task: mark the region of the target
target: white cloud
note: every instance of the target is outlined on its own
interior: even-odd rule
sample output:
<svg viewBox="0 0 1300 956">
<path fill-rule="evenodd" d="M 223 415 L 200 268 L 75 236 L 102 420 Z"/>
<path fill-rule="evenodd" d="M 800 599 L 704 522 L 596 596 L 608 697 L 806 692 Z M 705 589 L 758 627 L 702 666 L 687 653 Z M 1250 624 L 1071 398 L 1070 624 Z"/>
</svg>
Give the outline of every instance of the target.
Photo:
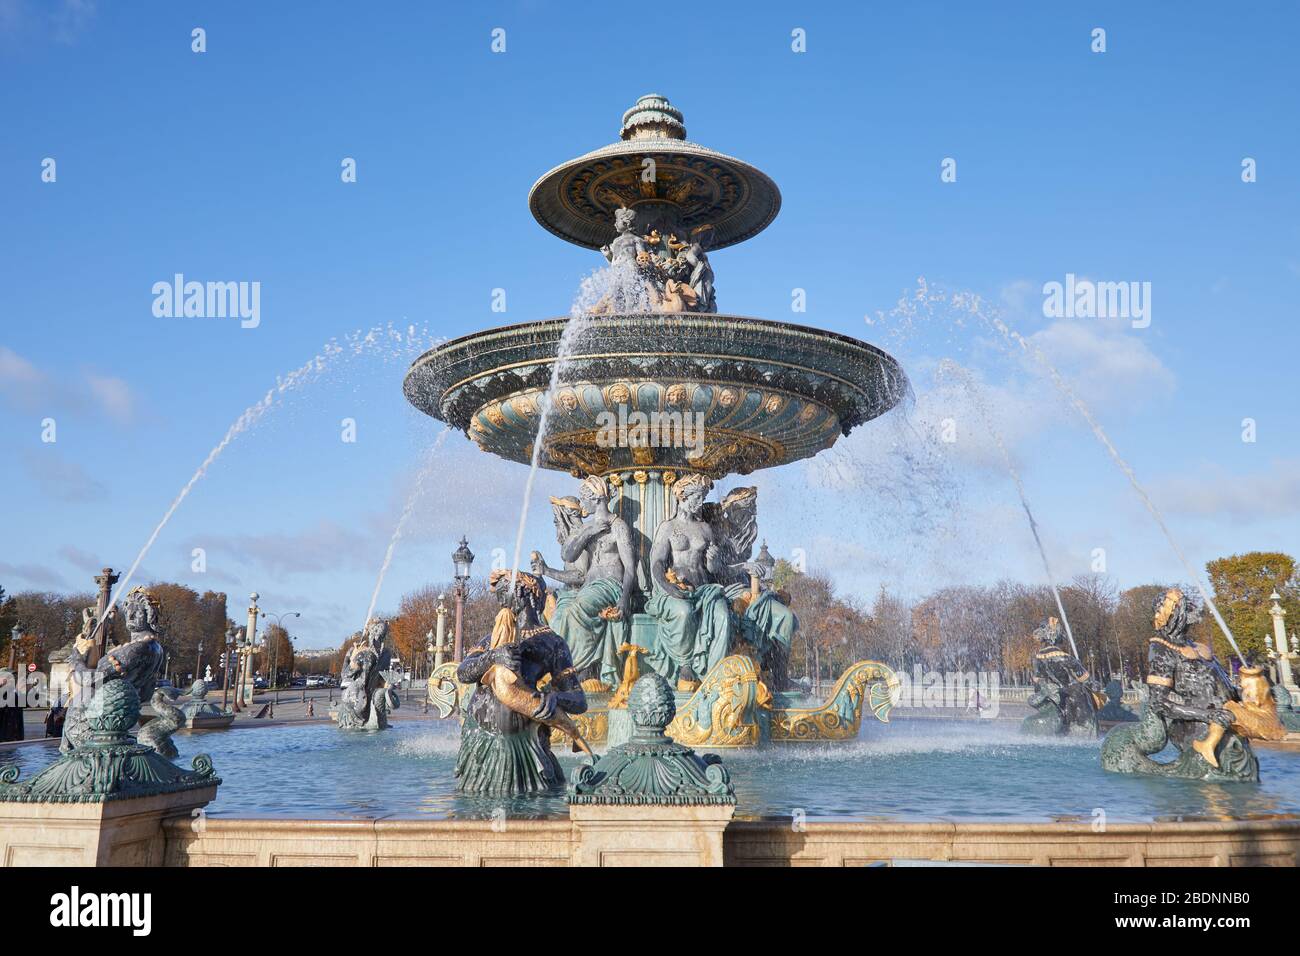
<svg viewBox="0 0 1300 956">
<path fill-rule="evenodd" d="M 87 384 L 98 405 L 108 417 L 121 424 L 129 424 L 134 418 L 135 401 L 130 388 L 122 379 L 110 376 L 101 376 L 91 372 L 86 372 Z"/>
<path fill-rule="evenodd" d="M 1300 513 L 1300 460 L 1275 460 L 1264 469 L 1252 474 L 1232 475 L 1216 464 L 1205 465 L 1196 475 L 1185 474 L 1152 482 L 1152 495 L 1165 511 L 1171 513 L 1238 520 L 1262 520 Z"/>
<path fill-rule="evenodd" d="M 48 445 L 39 450 L 27 449 L 22 456 L 24 468 L 40 490 L 48 496 L 62 502 L 71 504 L 90 502 L 103 499 L 107 493 L 105 486 L 91 475 L 76 461 L 64 457 L 52 446 Z"/>
<path fill-rule="evenodd" d="M 121 425 L 130 424 L 136 418 L 137 400 L 129 384 L 121 378 L 100 374 L 92 369 L 84 369 L 79 377 L 63 371 L 49 372 L 7 347 L 0 346 L 0 395 L 17 407 L 40 414 L 95 414 Z"/>
</svg>

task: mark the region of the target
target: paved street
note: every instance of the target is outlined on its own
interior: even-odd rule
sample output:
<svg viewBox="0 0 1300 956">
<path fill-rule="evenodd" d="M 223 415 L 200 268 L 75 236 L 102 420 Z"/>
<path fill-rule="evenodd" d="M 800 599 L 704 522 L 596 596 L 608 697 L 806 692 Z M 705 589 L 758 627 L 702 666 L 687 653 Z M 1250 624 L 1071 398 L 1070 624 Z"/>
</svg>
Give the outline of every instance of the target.
<svg viewBox="0 0 1300 956">
<path fill-rule="evenodd" d="M 277 693 L 269 691 L 257 691 L 254 707 L 242 710 L 236 717 L 236 723 L 264 723 L 267 718 L 258 719 L 254 716 L 267 704 L 273 707 L 273 719 L 279 721 L 312 719 L 327 720 L 329 709 L 339 696 L 339 688 L 282 689 Z M 392 715 L 393 719 L 406 719 L 423 715 L 423 680 L 413 684 L 414 690 L 407 688 L 400 692 L 404 706 Z M 25 740 L 40 739 L 44 737 L 45 710 L 29 710 L 24 713 Z M 209 692 L 208 700 L 220 706 L 222 693 L 218 690 Z M 312 704 L 313 715 L 308 715 L 308 701 Z"/>
</svg>

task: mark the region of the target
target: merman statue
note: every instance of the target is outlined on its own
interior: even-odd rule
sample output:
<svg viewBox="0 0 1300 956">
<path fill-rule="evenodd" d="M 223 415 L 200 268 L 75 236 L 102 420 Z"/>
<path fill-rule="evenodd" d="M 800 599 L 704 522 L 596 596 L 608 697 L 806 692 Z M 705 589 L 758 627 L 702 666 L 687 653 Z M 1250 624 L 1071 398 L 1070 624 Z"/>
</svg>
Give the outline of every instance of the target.
<svg viewBox="0 0 1300 956">
<path fill-rule="evenodd" d="M 455 772 L 458 792 L 507 796 L 548 792 L 563 787 L 563 773 L 550 747 L 551 730 L 558 729 L 572 740 L 575 748 L 590 752 L 571 717 L 586 712 L 587 704 L 566 643 L 543 622 L 541 614 L 547 595 L 542 577 L 522 572 L 512 572 L 503 569 L 492 572 L 488 584 L 501 605 L 492 634 L 477 645 L 457 667 L 457 681 L 475 686 L 464 715 Z"/>
<path fill-rule="evenodd" d="M 575 512 L 569 498 L 552 499 L 565 567 L 561 571 L 548 566 L 537 551 L 532 554 L 532 571 L 570 586 L 558 597 L 550 619 L 550 626 L 567 644 L 584 690 L 596 692 L 611 691 L 619 682 L 619 647 L 627 641 L 631 616 L 631 598 L 635 591 L 637 573 L 631 533 L 626 522 L 609 509 L 609 486 L 603 477 L 589 476 L 582 482 Z M 584 525 L 582 518 L 591 517 Z"/>
<path fill-rule="evenodd" d="M 86 740 L 90 733 L 87 710 L 104 685 L 115 680 L 126 680 L 134 686 L 139 702 L 152 699 L 164 655 L 158 639 L 159 602 L 144 587 L 136 587 L 129 592 L 125 601 L 126 625 L 130 639 L 126 644 L 113 647 L 92 667 L 88 662 L 96 647 L 93 631 L 78 638 L 68 659 L 70 671 L 71 693 L 59 749 L 66 754 Z"/>
<path fill-rule="evenodd" d="M 1114 772 L 1146 774 L 1211 781 L 1259 781 L 1258 761 L 1247 739 L 1233 729 L 1234 715 L 1227 705 L 1241 695 L 1209 646 L 1195 642 L 1188 634 L 1189 627 L 1200 619 L 1200 610 L 1176 586 L 1156 597 L 1153 607 L 1154 634 L 1149 643 L 1148 695 L 1139 723 L 1114 727 L 1102 742 L 1101 767 Z M 1164 763 L 1151 759 L 1171 742 L 1178 751 L 1178 758 Z"/>
<path fill-rule="evenodd" d="M 1040 644 L 1034 659 L 1035 689 L 1027 704 L 1036 711 L 1023 720 L 1021 733 L 1040 735 L 1066 735 L 1096 737 L 1098 732 L 1097 713 L 1101 698 L 1100 687 L 1080 661 L 1060 645 L 1063 632 L 1060 620 L 1050 616 L 1034 633 Z"/>
</svg>

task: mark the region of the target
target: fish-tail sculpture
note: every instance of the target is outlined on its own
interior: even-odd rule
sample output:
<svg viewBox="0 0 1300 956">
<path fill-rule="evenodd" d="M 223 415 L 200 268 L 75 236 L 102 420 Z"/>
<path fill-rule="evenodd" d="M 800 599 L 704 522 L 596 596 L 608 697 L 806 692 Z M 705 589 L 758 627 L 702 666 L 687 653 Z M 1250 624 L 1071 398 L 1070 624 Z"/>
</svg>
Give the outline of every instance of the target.
<svg viewBox="0 0 1300 956">
<path fill-rule="evenodd" d="M 143 725 L 137 735 L 137 742 L 151 747 L 160 755 L 169 759 L 175 758 L 179 753 L 171 739 L 172 734 L 185 723 L 185 715 L 172 701 L 166 690 L 157 687 L 153 692 L 150 703 L 155 715 L 153 719 Z"/>
<path fill-rule="evenodd" d="M 542 695 L 521 685 L 517 674 L 500 665 L 493 664 L 479 681 L 489 688 L 500 703 L 513 712 L 536 721 L 554 730 L 559 730 L 572 741 L 574 753 L 580 751 L 590 756 L 594 756 L 592 749 L 568 714 L 557 709 L 550 717 L 543 719 L 535 716 L 543 702 Z"/>
</svg>

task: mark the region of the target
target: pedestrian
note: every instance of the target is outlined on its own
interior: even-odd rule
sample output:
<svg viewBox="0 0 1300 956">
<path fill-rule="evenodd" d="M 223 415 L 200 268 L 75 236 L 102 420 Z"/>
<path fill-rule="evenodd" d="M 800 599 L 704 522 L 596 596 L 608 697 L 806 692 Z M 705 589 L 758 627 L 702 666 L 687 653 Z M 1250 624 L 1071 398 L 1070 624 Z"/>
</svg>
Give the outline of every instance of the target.
<svg viewBox="0 0 1300 956">
<path fill-rule="evenodd" d="M 24 717 L 22 696 L 14 672 L 7 668 L 0 668 L 0 742 L 19 741 L 24 739 Z"/>
<path fill-rule="evenodd" d="M 61 738 L 66 713 L 66 709 L 61 700 L 51 707 L 45 721 L 45 737 L 50 738 Z"/>
</svg>

